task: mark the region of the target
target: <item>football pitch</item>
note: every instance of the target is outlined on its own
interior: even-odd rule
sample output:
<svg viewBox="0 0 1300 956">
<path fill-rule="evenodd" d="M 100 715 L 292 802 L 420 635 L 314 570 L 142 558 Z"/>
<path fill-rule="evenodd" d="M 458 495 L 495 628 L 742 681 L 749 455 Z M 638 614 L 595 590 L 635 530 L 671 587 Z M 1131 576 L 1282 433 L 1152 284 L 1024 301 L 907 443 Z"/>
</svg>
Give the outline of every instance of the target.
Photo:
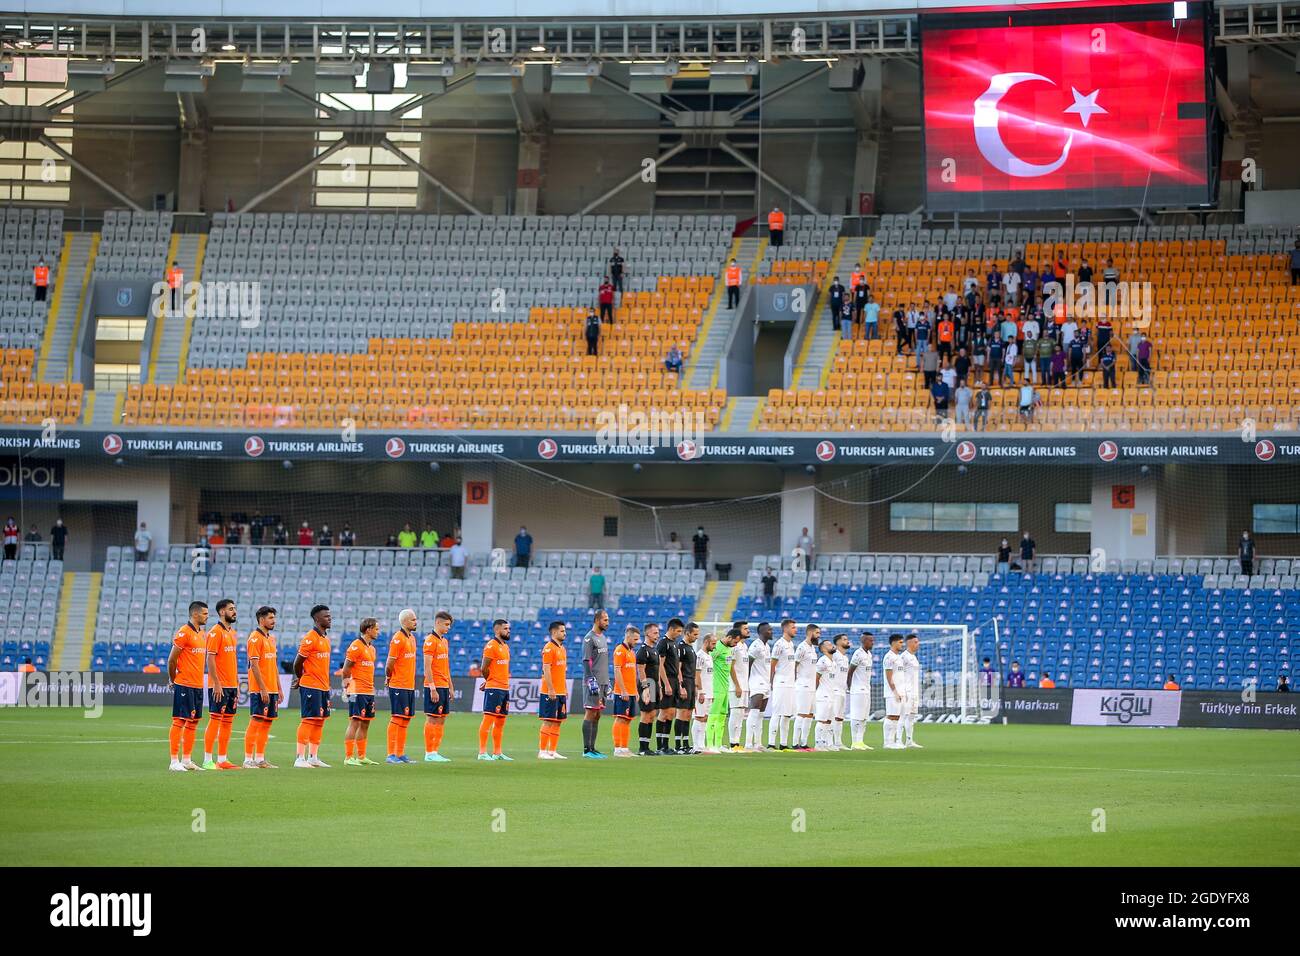
<svg viewBox="0 0 1300 956">
<path fill-rule="evenodd" d="M 538 762 L 536 718 L 511 716 L 504 737 L 514 763 L 476 762 L 478 715 L 452 715 L 443 749 L 452 763 L 353 768 L 342 766 L 343 717 L 329 719 L 322 754 L 331 770 L 292 769 L 296 714 L 280 718 L 267 755 L 281 769 L 177 774 L 167 772 L 168 710 L 118 706 L 91 720 L 71 711 L 23 709 L 0 711 L 0 800 L 7 865 L 247 865 L 256 857 L 271 865 L 353 865 L 367 860 L 392 865 L 993 865 L 1295 865 L 1300 862 L 1300 739 L 1288 731 L 919 725 L 915 734 L 924 750 L 882 751 L 880 723 L 869 725 L 870 752 L 732 755 L 582 760 L 578 720 L 567 721 L 561 743 L 568 762 Z M 371 758 L 383 760 L 385 719 L 371 731 Z M 248 716 L 240 711 L 230 756 L 242 762 L 242 732 Z M 420 758 L 423 720 L 414 721 L 408 754 Z M 608 750 L 611 720 L 601 722 L 601 741 Z"/>
</svg>

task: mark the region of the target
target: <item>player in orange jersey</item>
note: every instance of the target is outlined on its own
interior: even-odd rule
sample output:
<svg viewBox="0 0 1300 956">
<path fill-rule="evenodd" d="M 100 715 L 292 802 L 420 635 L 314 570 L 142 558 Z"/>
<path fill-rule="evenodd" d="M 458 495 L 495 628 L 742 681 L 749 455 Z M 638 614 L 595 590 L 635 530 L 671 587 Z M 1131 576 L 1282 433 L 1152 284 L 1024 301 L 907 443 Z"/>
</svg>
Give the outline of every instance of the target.
<svg viewBox="0 0 1300 956">
<path fill-rule="evenodd" d="M 294 679 L 291 689 L 298 687 L 300 695 L 301 719 L 298 731 L 295 768 L 325 768 L 329 766 L 320 759 L 319 752 L 325 720 L 330 716 L 330 662 L 331 648 L 328 632 L 333 620 L 330 610 L 326 605 L 315 605 L 311 611 L 313 626 L 301 639 L 293 667 Z"/>
<path fill-rule="evenodd" d="M 216 606 L 218 622 L 208 633 L 206 639 L 206 653 L 209 708 L 209 723 L 204 730 L 204 770 L 232 770 L 241 768 L 228 760 L 227 753 L 238 701 L 237 633 L 235 627 L 237 612 L 235 601 L 224 597 Z M 214 743 L 216 747 L 216 758 L 214 762 Z"/>
<path fill-rule="evenodd" d="M 359 625 L 359 637 L 348 647 L 342 671 L 344 691 L 349 701 L 349 722 L 345 735 L 345 766 L 378 765 L 366 756 L 368 728 L 375 715 L 374 672 L 377 653 L 374 643 L 380 633 L 376 618 L 364 618 Z"/>
<path fill-rule="evenodd" d="M 245 739 L 245 769 L 276 769 L 266 758 L 266 748 L 273 722 L 278 716 L 278 701 L 280 690 L 277 648 L 273 632 L 276 625 L 276 608 L 262 606 L 256 612 L 257 626 L 247 639 L 250 722 Z"/>
<path fill-rule="evenodd" d="M 628 625 L 625 630 L 624 638 L 616 647 L 613 654 L 614 670 L 614 690 L 613 713 L 615 721 L 614 730 L 614 757 L 633 757 L 629 747 L 631 721 L 637 714 L 638 681 L 637 677 L 636 648 L 640 640 L 640 630 L 633 625 Z"/>
<path fill-rule="evenodd" d="M 542 675 L 539 705 L 541 724 L 538 758 L 550 760 L 567 758 L 556 750 L 563 721 L 567 718 L 568 692 L 567 669 L 567 651 L 564 645 L 567 629 L 563 622 L 553 621 L 548 628 L 548 639 L 545 643 L 542 658 Z"/>
<path fill-rule="evenodd" d="M 493 636 L 485 646 L 481 668 L 483 679 L 483 716 L 479 731 L 479 760 L 509 761 L 513 759 L 502 753 L 502 740 L 505 720 L 508 714 L 509 694 L 509 658 L 510 623 L 502 618 L 493 621 Z M 489 734 L 492 739 L 493 745 L 491 754 L 487 751 Z"/>
<path fill-rule="evenodd" d="M 414 714 L 414 696 L 416 661 L 416 643 L 415 632 L 418 625 L 418 619 L 413 609 L 405 609 L 398 614 L 399 630 L 392 634 L 385 669 L 385 685 L 389 695 L 391 715 L 388 728 L 386 764 L 409 764 L 413 762 L 405 754 L 406 737 L 409 724 Z"/>
<path fill-rule="evenodd" d="M 202 770 L 191 758 L 198 723 L 202 713 L 203 679 L 207 644 L 203 631 L 208 615 L 208 608 L 205 602 L 195 601 L 189 605 L 189 621 L 174 634 L 166 671 L 173 688 L 173 711 L 170 735 L 170 771 Z"/>
<path fill-rule="evenodd" d="M 449 644 L 447 636 L 453 624 L 452 615 L 443 609 L 436 613 L 432 630 L 423 641 L 424 675 L 425 751 L 424 758 L 425 762 L 448 762 L 449 759 L 440 754 L 446 719 L 449 713 L 452 694 L 449 660 Z"/>
</svg>

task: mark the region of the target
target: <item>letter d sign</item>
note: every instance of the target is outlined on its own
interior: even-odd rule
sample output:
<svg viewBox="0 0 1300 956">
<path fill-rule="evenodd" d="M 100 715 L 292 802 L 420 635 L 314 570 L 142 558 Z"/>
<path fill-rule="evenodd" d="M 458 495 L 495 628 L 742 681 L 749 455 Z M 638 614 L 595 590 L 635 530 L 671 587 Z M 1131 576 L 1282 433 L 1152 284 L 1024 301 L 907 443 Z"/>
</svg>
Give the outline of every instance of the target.
<svg viewBox="0 0 1300 956">
<path fill-rule="evenodd" d="M 465 485 L 465 505 L 487 505 L 490 500 L 490 481 L 467 481 Z"/>
</svg>

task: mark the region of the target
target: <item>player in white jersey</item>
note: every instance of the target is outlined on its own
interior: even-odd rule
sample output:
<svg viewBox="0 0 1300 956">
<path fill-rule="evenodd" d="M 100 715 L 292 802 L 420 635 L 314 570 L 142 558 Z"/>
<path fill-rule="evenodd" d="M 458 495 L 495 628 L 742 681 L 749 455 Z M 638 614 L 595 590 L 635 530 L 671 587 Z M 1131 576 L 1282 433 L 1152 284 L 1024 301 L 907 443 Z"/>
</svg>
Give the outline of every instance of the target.
<svg viewBox="0 0 1300 956">
<path fill-rule="evenodd" d="M 814 667 L 815 685 L 815 725 L 814 750 L 825 751 L 834 749 L 832 735 L 832 722 L 836 704 L 836 676 L 835 644 L 828 640 L 822 642 L 819 649 L 819 656 Z"/>
<path fill-rule="evenodd" d="M 745 748 L 757 752 L 763 751 L 763 719 L 771 689 L 771 665 L 770 644 L 772 636 L 772 628 L 768 622 L 762 622 L 758 627 L 758 636 L 749 644 L 749 709 L 746 722 Z"/>
<path fill-rule="evenodd" d="M 797 645 L 795 656 L 795 721 L 793 749 L 800 751 L 810 750 L 807 744 L 808 734 L 814 724 L 814 704 L 816 681 L 815 673 L 820 653 L 820 628 L 813 623 L 806 626 L 806 638 Z"/>
<path fill-rule="evenodd" d="M 712 633 L 696 640 L 692 646 L 696 662 L 696 681 L 697 693 L 692 724 L 692 741 L 694 750 L 705 752 L 708 715 L 713 702 L 713 659 L 711 653 L 716 646 L 717 636 Z M 692 622 L 689 626 L 698 629 L 698 625 Z"/>
<path fill-rule="evenodd" d="M 850 645 L 847 633 L 841 633 L 835 640 L 835 651 L 834 655 L 835 667 L 835 705 L 832 718 L 831 735 L 831 749 L 837 751 L 842 749 L 844 719 L 847 705 L 848 677 L 850 662 L 847 652 Z"/>
<path fill-rule="evenodd" d="M 873 663 L 871 652 L 874 645 L 874 637 L 870 631 L 862 633 L 860 647 L 854 650 L 850 658 L 848 697 L 851 739 L 851 750 L 869 750 L 873 748 L 865 742 L 865 730 L 870 716 L 871 698 L 871 686 Z"/>
<path fill-rule="evenodd" d="M 903 654 L 903 635 L 895 634 L 889 638 L 890 649 L 885 655 L 882 667 L 885 683 L 885 709 L 886 719 L 883 726 L 884 749 L 902 749 L 900 719 L 904 707 L 906 676 Z"/>
<path fill-rule="evenodd" d="M 792 619 L 786 618 L 781 623 L 781 636 L 771 644 L 772 717 L 769 723 L 769 748 L 784 750 L 789 749 L 792 737 L 795 712 L 795 660 L 796 646 L 795 642 L 796 626 Z"/>
<path fill-rule="evenodd" d="M 919 636 L 914 633 L 907 635 L 906 649 L 902 655 L 906 665 L 907 687 L 907 696 L 906 707 L 901 717 L 904 734 L 904 747 L 921 749 L 922 745 L 915 742 L 913 738 L 914 726 L 918 717 L 921 692 L 921 666 L 918 655 L 919 647 Z"/>
<path fill-rule="evenodd" d="M 742 738 L 742 734 L 749 708 L 749 644 L 751 637 L 748 621 L 736 621 L 733 626 L 740 631 L 741 638 L 732 651 L 732 669 L 740 685 L 740 695 L 729 695 L 728 733 L 732 752 L 746 753 Z"/>
</svg>

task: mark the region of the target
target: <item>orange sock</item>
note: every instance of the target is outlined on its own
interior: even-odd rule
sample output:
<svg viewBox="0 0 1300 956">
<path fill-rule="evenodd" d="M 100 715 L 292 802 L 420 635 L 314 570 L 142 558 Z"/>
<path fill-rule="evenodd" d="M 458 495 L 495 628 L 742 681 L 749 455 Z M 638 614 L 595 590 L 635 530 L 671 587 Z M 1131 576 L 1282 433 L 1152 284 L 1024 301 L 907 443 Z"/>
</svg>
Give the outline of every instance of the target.
<svg viewBox="0 0 1300 956">
<path fill-rule="evenodd" d="M 366 738 L 360 738 L 355 742 L 356 750 L 356 757 L 363 759 L 366 757 L 366 746 L 367 742 Z"/>
<path fill-rule="evenodd" d="M 183 735 L 182 748 L 183 746 L 183 755 L 187 758 L 192 757 L 194 743 L 196 738 L 198 721 L 196 720 L 186 720 Z"/>
<path fill-rule="evenodd" d="M 253 757 L 256 749 L 255 747 L 258 731 L 259 720 L 249 718 L 250 722 L 246 730 L 244 744 L 245 757 L 248 759 Z"/>
<path fill-rule="evenodd" d="M 298 756 L 305 756 L 311 735 L 310 726 L 306 719 L 303 719 L 298 726 L 297 735 L 297 745 L 296 752 Z"/>
<path fill-rule="evenodd" d="M 408 739 L 410 718 L 404 718 L 399 722 L 397 733 L 398 754 L 404 757 Z"/>
<path fill-rule="evenodd" d="M 227 756 L 229 743 L 232 735 L 233 727 L 233 715 L 223 715 L 222 721 L 219 727 L 218 736 L 218 745 L 217 756 Z"/>
<path fill-rule="evenodd" d="M 624 747 L 623 740 L 624 731 L 627 729 L 627 722 L 621 719 L 615 721 L 613 729 L 613 743 L 616 749 Z"/>
<path fill-rule="evenodd" d="M 495 723 L 495 718 L 493 715 L 484 713 L 479 730 L 479 753 L 487 753 L 487 744 L 490 732 Z"/>
<path fill-rule="evenodd" d="M 396 755 L 397 723 L 397 718 L 391 718 L 387 726 L 387 754 L 390 756 Z"/>
<path fill-rule="evenodd" d="M 205 728 L 204 737 L 204 749 L 205 753 L 212 753 L 217 740 L 221 722 L 221 715 L 211 715 Z"/>
<path fill-rule="evenodd" d="M 169 733 L 170 756 L 172 760 L 178 760 L 183 732 L 184 722 L 181 718 L 173 718 Z"/>
<path fill-rule="evenodd" d="M 350 759 L 354 754 L 354 741 L 350 739 L 345 739 L 345 757 Z"/>
<path fill-rule="evenodd" d="M 257 738 L 255 752 L 265 756 L 272 727 L 272 722 L 268 720 L 263 720 L 258 722 Z"/>
<path fill-rule="evenodd" d="M 501 754 L 502 746 L 503 731 L 506 717 L 502 716 L 495 716 L 492 729 L 493 749 L 493 754 Z"/>
<path fill-rule="evenodd" d="M 435 723 L 432 729 L 432 752 L 439 752 L 444 735 L 445 723 Z"/>
<path fill-rule="evenodd" d="M 436 750 L 435 739 L 435 727 L 431 720 L 426 720 L 424 730 L 425 752 L 430 754 Z"/>
<path fill-rule="evenodd" d="M 551 738 L 551 751 L 553 752 L 557 749 L 562 729 L 562 723 L 556 722 L 553 727 Z"/>
<path fill-rule="evenodd" d="M 311 742 L 313 746 L 318 749 L 321 742 L 323 734 L 324 720 L 319 718 L 314 718 L 311 730 Z"/>
</svg>

